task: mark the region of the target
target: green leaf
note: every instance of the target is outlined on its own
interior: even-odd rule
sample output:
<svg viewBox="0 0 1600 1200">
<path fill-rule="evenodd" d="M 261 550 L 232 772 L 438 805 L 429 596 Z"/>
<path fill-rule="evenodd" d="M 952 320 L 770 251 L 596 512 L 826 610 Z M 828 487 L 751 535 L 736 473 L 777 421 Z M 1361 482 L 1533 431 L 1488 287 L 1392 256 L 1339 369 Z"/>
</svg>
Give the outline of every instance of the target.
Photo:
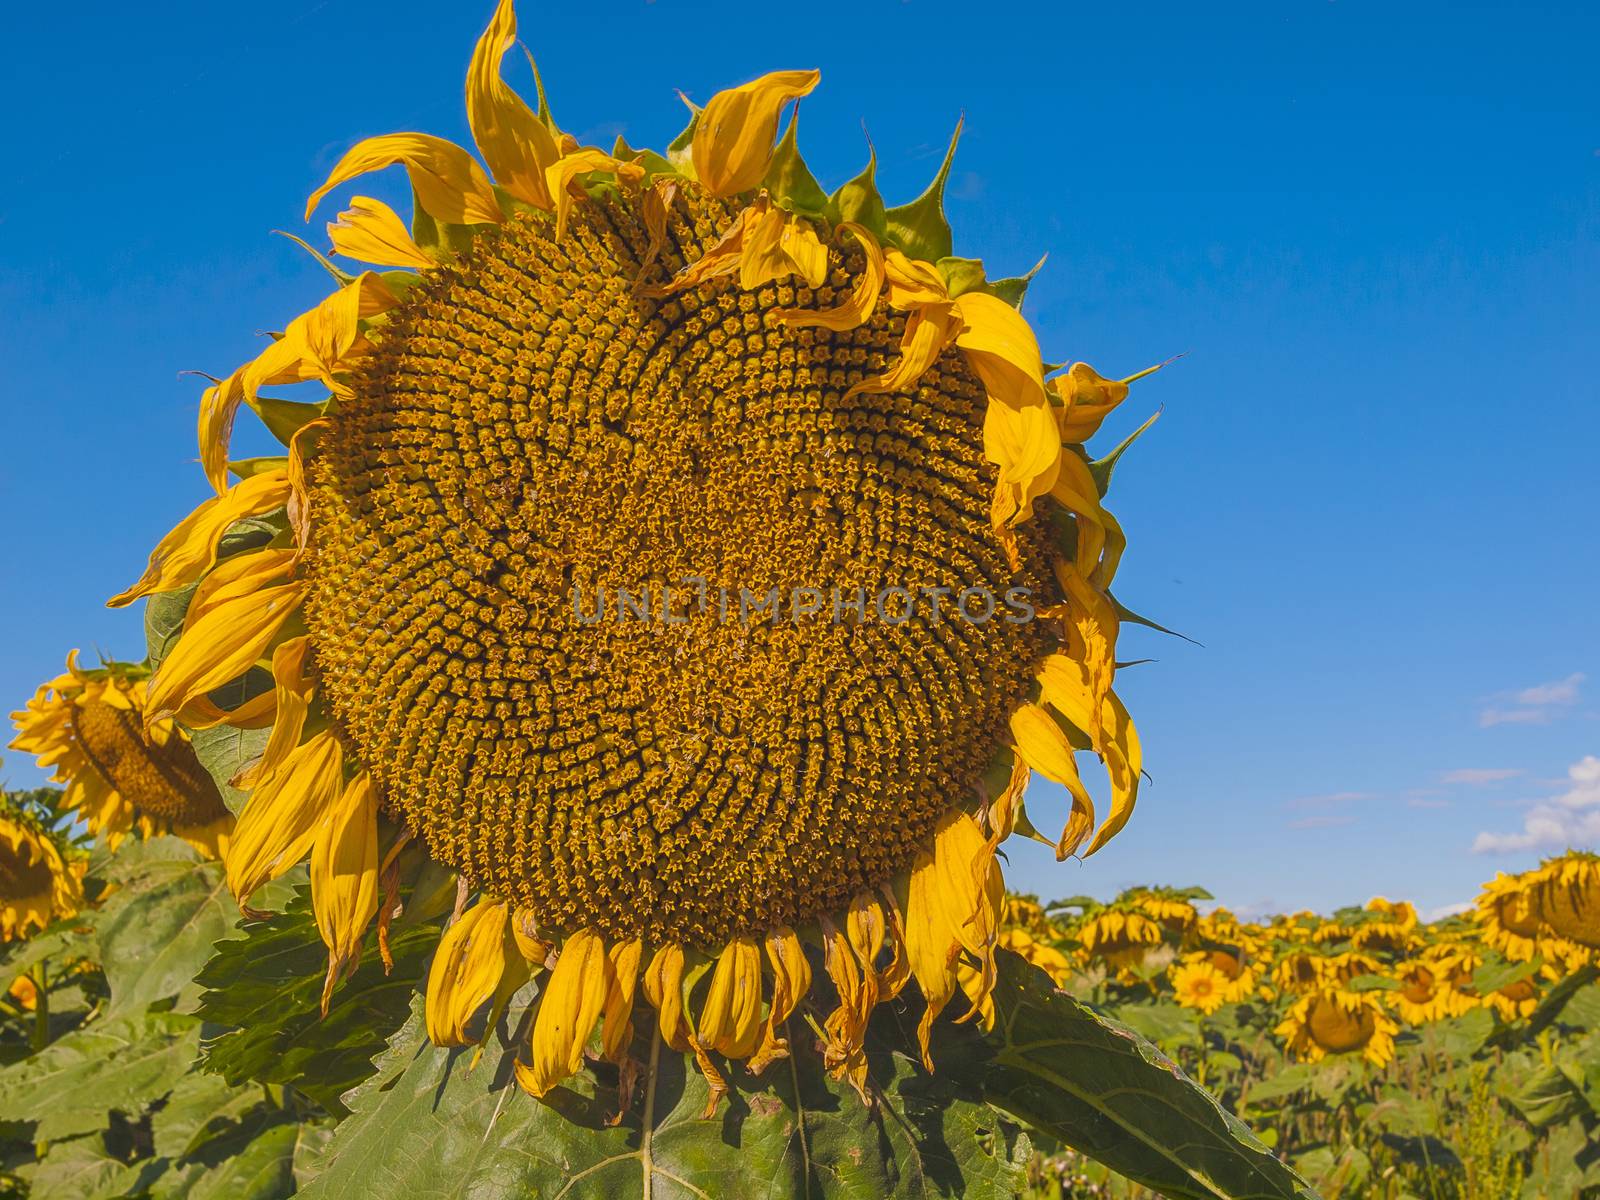
<svg viewBox="0 0 1600 1200">
<path fill-rule="evenodd" d="M 801 157 L 797 143 L 798 107 L 775 151 L 764 185 L 779 206 L 790 212 L 816 218 L 823 218 L 828 209 L 829 199 Z"/>
<path fill-rule="evenodd" d="M 198 1050 L 199 1022 L 175 1013 L 145 1012 L 94 1023 L 66 1035 L 32 1057 L 0 1071 L 0 1120 L 36 1120 L 35 1139 L 44 1142 L 104 1128 L 112 1111 L 137 1113 L 150 1101 L 165 1094 L 194 1062 Z"/>
<path fill-rule="evenodd" d="M 1124 1004 L 1117 1007 L 1117 1019 L 1142 1037 L 1159 1044 L 1192 1044 L 1197 1040 L 1196 1017 L 1194 1013 L 1175 1004 L 1157 1003 L 1153 1004 Z"/>
<path fill-rule="evenodd" d="M 953 253 L 952 231 L 943 209 L 943 198 L 954 156 L 964 123 L 963 119 L 958 121 L 945 156 L 936 175 L 922 195 L 908 204 L 890 209 L 885 214 L 887 239 L 910 257 L 934 264 Z"/>
<path fill-rule="evenodd" d="M 1439 1047 L 1446 1057 L 1453 1059 L 1467 1059 L 1480 1050 L 1494 1031 L 1495 1021 L 1492 1011 L 1484 1008 L 1475 1008 L 1459 1016 L 1425 1026 L 1419 1032 L 1424 1039 Z"/>
<path fill-rule="evenodd" d="M 187 1165 L 163 1178 L 152 1190 L 153 1200 L 280 1200 L 296 1193 L 297 1182 L 294 1170 L 294 1159 L 305 1128 L 291 1121 L 281 1120 L 258 1132 L 248 1126 L 240 1133 L 236 1143 L 220 1147 L 224 1152 L 214 1158 Z"/>
<path fill-rule="evenodd" d="M 29 1183 L 28 1200 L 111 1200 L 137 1194 L 142 1190 L 141 1182 L 150 1170 L 149 1165 L 130 1165 L 111 1155 L 100 1132 L 53 1143 L 40 1161 L 23 1168 L 17 1173 Z"/>
<path fill-rule="evenodd" d="M 56 922 L 31 938 L 11 942 L 3 947 L 10 953 L 0 959 L 0 994 L 4 994 L 15 979 L 29 971 L 40 962 L 62 964 L 92 955 L 93 922 L 87 916 L 80 915 Z"/>
<path fill-rule="evenodd" d="M 226 1030 L 208 1038 L 203 1050 L 206 1066 L 236 1085 L 248 1081 L 291 1084 L 333 1113 L 343 1112 L 340 1095 L 370 1074 L 372 1057 L 383 1048 L 385 1038 L 405 1021 L 412 995 L 439 936 L 433 924 L 396 931 L 390 942 L 396 968 L 386 976 L 375 946 L 370 941 L 360 967 L 334 991 L 327 1018 L 320 1016 L 320 998 L 328 960 L 310 908 L 309 892 L 302 887 L 282 913 L 241 925 L 242 937 L 220 942 L 195 981 L 205 989 L 196 1008 L 197 1015 Z"/>
<path fill-rule="evenodd" d="M 1506 1097 L 1529 1124 L 1541 1128 L 1548 1125 L 1558 1125 L 1575 1117 L 1587 1117 L 1595 1115 L 1584 1094 L 1582 1069 L 1572 1062 L 1556 1062 L 1540 1067 L 1518 1088 L 1508 1093 Z"/>
<path fill-rule="evenodd" d="M 274 438 L 285 446 L 289 445 L 294 435 L 300 428 L 323 415 L 327 410 L 327 402 L 305 403 L 278 398 L 261 396 L 250 404 Z"/>
<path fill-rule="evenodd" d="M 600 1200 L 619 1196 L 780 1198 L 964 1196 L 971 1200 L 1014 1196 L 1021 1188 L 1030 1143 L 980 1101 L 969 1085 L 984 1045 L 964 1026 L 941 1052 L 942 1071 L 932 1078 L 913 1065 L 906 1039 L 911 1032 L 880 1010 L 869 1060 L 878 1103 L 869 1109 L 849 1088 L 828 1080 L 801 1023 L 790 1024 L 796 1055 L 772 1066 L 758 1079 L 739 1069 L 729 1075 L 735 1092 L 711 1120 L 699 1117 L 708 1093 L 698 1071 L 654 1040 L 654 1022 L 636 1019 L 636 1052 L 650 1062 L 633 1109 L 617 1127 L 605 1124 L 614 1093 L 576 1078 L 540 1102 L 522 1093 L 511 1079 L 511 1059 L 528 1034 L 502 1022 L 482 1063 L 469 1071 L 470 1053 L 434 1048 L 423 1038 L 419 1006 L 377 1065 L 374 1081 L 349 1096 L 353 1114 L 339 1125 L 325 1159 L 328 1168 L 303 1192 L 308 1200 L 385 1200 L 402 1193 L 410 1200 L 509 1200 L 530 1195 Z"/>
<path fill-rule="evenodd" d="M 1400 990 L 1402 986 L 1401 982 L 1390 977 L 1376 974 L 1362 974 L 1351 979 L 1348 986 L 1350 990 L 1357 992 L 1371 991 L 1375 990 L 1392 991 Z"/>
<path fill-rule="evenodd" d="M 1265 1200 L 1282 1196 L 1316 1200 L 1309 1186 L 1162 1053 L 1125 1026 L 1098 1015 L 1051 985 L 1047 975 L 1003 951 L 996 990 L 995 1056 L 983 1088 L 989 1103 L 1172 1200 Z"/>
<path fill-rule="evenodd" d="M 117 884 L 97 918 L 101 959 L 111 993 L 110 1013 L 115 1015 L 144 1008 L 158 999 L 179 996 L 211 955 L 213 944 L 226 935 L 242 914 L 226 888 L 221 864 L 202 860 L 190 847 L 175 838 L 163 838 L 125 844 L 111 862 L 110 879 Z"/>
<path fill-rule="evenodd" d="M 875 151 L 869 143 L 869 163 L 858 176 L 844 184 L 830 196 L 827 215 L 832 223 L 837 224 L 843 221 L 850 221 L 862 225 L 881 241 L 887 238 L 887 218 L 884 203 L 875 183 Z"/>
<path fill-rule="evenodd" d="M 1491 960 L 1478 967 L 1472 974 L 1472 987 L 1480 995 L 1488 995 L 1534 975 L 1542 965 L 1542 959 L 1536 958 L 1528 962 L 1512 963 L 1501 960 Z"/>
</svg>

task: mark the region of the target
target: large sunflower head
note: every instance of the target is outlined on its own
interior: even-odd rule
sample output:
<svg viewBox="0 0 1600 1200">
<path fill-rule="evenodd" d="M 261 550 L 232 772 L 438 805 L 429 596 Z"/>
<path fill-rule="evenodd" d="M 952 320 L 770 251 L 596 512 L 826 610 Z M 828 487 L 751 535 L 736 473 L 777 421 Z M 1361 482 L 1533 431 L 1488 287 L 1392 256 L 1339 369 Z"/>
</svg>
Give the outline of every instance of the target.
<svg viewBox="0 0 1600 1200">
<path fill-rule="evenodd" d="M 33 815 L 13 803 L 8 797 L 0 796 L 0 942 L 24 937 L 78 911 L 84 901 L 82 880 L 85 862 L 71 853 L 62 840 Z"/>
<path fill-rule="evenodd" d="M 241 898 L 309 853 L 331 987 L 353 960 L 403 838 L 460 873 L 464 898 L 429 978 L 429 1030 L 451 1043 L 489 995 L 551 960 L 521 1081 L 538 1095 L 575 1070 L 597 1022 L 608 1058 L 627 1053 L 627 1016 L 640 981 L 669 1045 L 764 1063 L 784 1051 L 783 1024 L 810 986 L 812 943 L 839 999 L 826 1025 L 835 1072 L 860 1082 L 866 1015 L 914 977 L 928 1002 L 921 1035 L 956 994 L 988 1021 L 1001 892 L 996 847 L 1022 820 L 1022 792 L 1035 771 L 1071 794 L 1057 854 L 1094 853 L 1129 819 L 1142 766 L 1138 738 L 1112 687 L 1119 611 L 1109 591 L 1125 541 L 1082 444 L 1129 390 L 1080 363 L 1050 379 L 1019 303 L 1026 280 L 989 280 L 980 262 L 954 256 L 941 201 L 949 161 L 917 201 L 886 208 L 868 170 L 830 194 L 808 172 L 783 110 L 818 84 L 817 71 L 780 71 L 710 98 L 666 152 L 584 147 L 506 86 L 499 66 L 517 31 L 510 0 L 502 0 L 470 63 L 466 112 L 481 157 L 424 133 L 369 138 L 345 154 L 307 207 L 367 171 L 403 164 L 416 195 L 410 228 L 385 204 L 357 196 L 329 229 L 334 254 L 390 270 L 339 276 L 340 287 L 202 397 L 200 457 L 216 493 L 160 544 L 144 577 L 112 603 L 197 584 L 180 637 L 152 681 L 146 719 L 211 720 L 213 689 L 258 665 L 271 669 L 273 726 L 226 862 Z M 247 406 L 286 442 L 283 458 L 228 464 L 228 430 Z M 1111 810 L 1102 823 L 1077 771 L 1078 751 L 1096 753 L 1110 774 Z M 280 532 L 219 561 L 219 538 L 245 516 Z M 316 379 L 328 395 L 305 405 L 263 390 Z"/>
<path fill-rule="evenodd" d="M 214 781 L 199 764 L 186 732 L 169 717 L 146 721 L 145 706 L 149 669 L 143 664 L 110 661 L 91 669 L 80 666 L 76 649 L 67 655 L 67 672 L 40 686 L 24 708 L 11 714 L 17 733 L 10 747 L 37 756 L 40 767 L 55 768 L 51 779 L 66 784 L 63 806 L 78 816 L 92 834 L 104 835 L 113 848 L 133 828 L 146 835 L 157 831 L 172 832 L 216 858 L 234 824 Z"/>
<path fill-rule="evenodd" d="M 1564 855 L 1546 861 L 1526 876 L 1526 891 L 1531 909 L 1547 932 L 1568 945 L 1592 952 L 1600 949 L 1600 855 L 1588 852 L 1570 851 Z"/>
<path fill-rule="evenodd" d="M 1336 987 L 1327 987 L 1303 996 L 1297 1001 L 1275 1031 L 1285 1042 L 1289 1052 L 1302 1060 L 1316 1062 L 1330 1055 L 1358 1055 L 1375 1066 L 1382 1067 L 1393 1059 L 1394 1039 L 1399 1027 L 1386 1011 L 1376 992 L 1355 992 Z"/>
</svg>

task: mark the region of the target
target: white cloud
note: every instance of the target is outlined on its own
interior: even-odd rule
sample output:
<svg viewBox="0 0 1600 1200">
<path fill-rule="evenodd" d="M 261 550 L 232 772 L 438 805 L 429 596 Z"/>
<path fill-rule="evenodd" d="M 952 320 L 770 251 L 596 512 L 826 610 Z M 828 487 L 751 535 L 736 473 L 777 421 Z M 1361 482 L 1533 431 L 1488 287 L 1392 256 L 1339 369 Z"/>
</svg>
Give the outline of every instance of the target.
<svg viewBox="0 0 1600 1200">
<path fill-rule="evenodd" d="M 1472 848 L 1474 853 L 1506 853 L 1539 849 L 1563 850 L 1569 847 L 1585 847 L 1600 843 L 1600 758 L 1589 755 L 1568 768 L 1568 789 L 1554 798 L 1536 804 L 1526 815 L 1521 832 L 1497 833 L 1479 832 Z"/>
<path fill-rule="evenodd" d="M 1441 782 L 1448 784 L 1457 784 L 1473 786 L 1481 786 L 1508 780 L 1524 774 L 1524 770 L 1511 768 L 1466 768 L 1446 771 L 1441 774 Z"/>
<path fill-rule="evenodd" d="M 1455 915 L 1472 911 L 1474 907 L 1473 902 L 1461 902 L 1439 906 L 1423 911 L 1420 915 L 1423 923 L 1431 923 Z"/>
<path fill-rule="evenodd" d="M 1560 681 L 1538 685 L 1517 693 L 1515 699 L 1518 704 L 1532 706 L 1569 705 L 1576 703 L 1579 697 L 1579 688 L 1586 678 L 1583 673 L 1577 672 Z"/>
<path fill-rule="evenodd" d="M 1289 822 L 1287 828 L 1297 830 L 1310 830 L 1337 827 L 1352 824 L 1354 820 L 1354 816 L 1335 814 L 1324 814 L 1305 817 Z"/>
<path fill-rule="evenodd" d="M 1507 724 L 1544 724 L 1561 714 L 1556 710 L 1572 706 L 1578 702 L 1581 687 L 1586 677 L 1582 672 L 1575 672 L 1564 679 L 1545 683 L 1522 689 L 1502 698 L 1515 707 L 1490 706 L 1482 710 L 1479 716 L 1479 726 L 1485 728 Z"/>
</svg>

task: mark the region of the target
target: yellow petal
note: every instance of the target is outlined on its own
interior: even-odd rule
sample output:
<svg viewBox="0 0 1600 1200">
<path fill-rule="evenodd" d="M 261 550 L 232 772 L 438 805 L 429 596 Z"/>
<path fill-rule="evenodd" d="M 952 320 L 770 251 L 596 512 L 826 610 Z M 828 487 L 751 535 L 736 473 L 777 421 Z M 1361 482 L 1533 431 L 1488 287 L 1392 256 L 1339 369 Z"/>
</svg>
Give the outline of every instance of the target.
<svg viewBox="0 0 1600 1200">
<path fill-rule="evenodd" d="M 185 629 L 151 681 L 145 716 L 147 724 L 177 712 L 190 701 L 238 678 L 267 653 L 287 621 L 299 607 L 303 594 L 303 584 L 297 581 L 258 590 L 220 604 L 207 611 L 199 621 Z"/>
<path fill-rule="evenodd" d="M 969 363 L 984 385 L 990 397 L 1015 408 L 1046 404 L 1042 365 L 1037 339 L 1027 322 L 1016 309 L 997 297 L 981 292 L 966 292 L 953 301 L 966 327 L 955 340 L 965 352 Z"/>
<path fill-rule="evenodd" d="M 1061 453 L 1058 475 L 1050 490 L 1050 495 L 1077 518 L 1077 539 L 1074 562 L 1080 571 L 1090 572 L 1092 581 L 1101 587 L 1101 559 L 1114 526 L 1119 542 L 1126 544 L 1119 527 L 1101 505 L 1093 478 L 1086 463 L 1075 453 Z M 1109 573 L 1114 574 L 1116 562 L 1111 562 Z M 1120 558 L 1120 544 L 1115 555 Z"/>
<path fill-rule="evenodd" d="M 293 568 L 293 552 L 279 549 L 263 549 L 235 555 L 222 561 L 205 576 L 195 590 L 186 610 L 182 629 L 192 629 L 208 613 L 218 606 L 259 592 L 262 588 L 280 581 Z"/>
<path fill-rule="evenodd" d="M 644 989 L 647 1000 L 658 1010 L 660 1035 L 669 1047 L 681 1053 L 688 1051 L 694 1032 L 687 1017 L 683 998 L 684 952 L 680 946 L 668 944 L 658 948 L 652 958 L 644 978 Z"/>
<path fill-rule="evenodd" d="M 985 457 L 1000 467 L 1000 482 L 1008 492 L 1012 523 L 1031 516 L 1033 501 L 1050 490 L 1058 479 L 1063 457 L 1052 412 L 1043 402 L 1018 409 L 990 397 L 986 405 L 984 428 Z"/>
<path fill-rule="evenodd" d="M 425 1015 L 429 1039 L 437 1046 L 463 1046 L 471 1043 L 465 1029 L 476 1011 L 495 994 L 508 964 L 508 905 L 482 897 L 443 933 L 430 970 L 426 994 Z"/>
<path fill-rule="evenodd" d="M 865 322 L 875 310 L 885 284 L 885 264 L 883 251 L 870 231 L 853 222 L 842 222 L 836 232 L 843 232 L 854 238 L 863 251 L 865 259 L 863 269 L 848 300 L 833 308 L 825 310 L 779 309 L 773 314 L 776 319 L 797 328 L 818 327 L 841 331 L 856 328 Z"/>
<path fill-rule="evenodd" d="M 520 1086 L 537 1098 L 582 1068 L 584 1048 L 604 1009 L 611 967 L 602 938 L 592 931 L 582 930 L 569 936 L 561 951 L 540 1000 L 532 1034 L 531 1064 L 515 1064 L 515 1073 Z"/>
<path fill-rule="evenodd" d="M 788 1054 L 788 1041 L 779 1032 L 810 988 L 811 974 L 810 966 L 798 937 L 790 927 L 782 926 L 766 935 L 765 952 L 773 973 L 774 981 L 768 1017 L 756 1052 L 750 1060 L 749 1069 L 758 1075 L 769 1063 Z"/>
<path fill-rule="evenodd" d="M 761 996 L 760 977 L 761 950 L 754 937 L 745 936 L 731 940 L 719 956 L 701 1013 L 698 1029 L 700 1043 L 730 1058 L 748 1058 L 757 1047 L 760 1031 Z"/>
<path fill-rule="evenodd" d="M 712 196 L 727 196 L 757 188 L 768 172 L 783 107 L 790 101 L 809 94 L 821 79 L 818 70 L 774 72 L 736 88 L 717 93 L 699 113 L 691 146 L 692 163 L 699 182 Z"/>
<path fill-rule="evenodd" d="M 1086 441 L 1097 432 L 1105 418 L 1120 405 L 1129 393 L 1128 381 L 1107 380 L 1086 363 L 1079 362 L 1072 365 L 1064 375 L 1055 378 L 1050 382 L 1064 405 L 1059 411 L 1060 429 L 1063 441 L 1077 443 Z"/>
<path fill-rule="evenodd" d="M 575 192 L 575 181 L 579 175 L 594 172 L 614 172 L 620 180 L 636 180 L 643 177 L 643 169 L 634 163 L 628 163 L 596 149 L 584 149 L 567 155 L 550 165 L 545 172 L 546 184 L 554 201 L 556 214 L 556 237 L 559 241 L 563 236 L 573 200 L 582 194 L 580 189 Z"/>
<path fill-rule="evenodd" d="M 202 503 L 157 545 L 142 576 L 130 587 L 107 601 L 109 607 L 121 607 L 147 594 L 174 590 L 197 581 L 216 561 L 217 544 L 224 532 L 236 521 L 282 508 L 289 497 L 289 483 L 285 471 L 269 471 L 243 480 L 225 492 Z"/>
<path fill-rule="evenodd" d="M 1085 858 L 1097 851 L 1125 826 L 1134 809 L 1142 770 L 1142 751 L 1136 730 L 1123 704 L 1114 693 L 1108 693 L 1106 703 L 1110 710 L 1107 726 L 1107 746 L 1106 761 L 1112 787 L 1113 798 L 1111 812 L 1084 851 Z"/>
<path fill-rule="evenodd" d="M 263 884 L 282 875 L 305 856 L 342 790 L 342 749 L 334 734 L 324 731 L 295 749 L 274 776 L 251 794 L 236 825 L 225 859 L 227 882 L 232 894 L 242 903 Z"/>
<path fill-rule="evenodd" d="M 1077 769 L 1072 747 L 1065 734 L 1044 709 L 1032 704 L 1023 704 L 1011 715 L 1010 724 L 1015 750 L 1032 769 L 1066 787 L 1072 799 L 1072 812 L 1057 848 L 1057 857 L 1063 859 L 1072 853 L 1094 825 L 1095 813 L 1093 802 L 1083 784 Z"/>
<path fill-rule="evenodd" d="M 334 188 L 360 175 L 399 163 L 404 164 L 423 210 L 438 221 L 454 224 L 501 223 L 504 217 L 489 180 L 475 160 L 462 148 L 446 140 L 426 134 L 400 133 L 366 139 L 350 149 L 334 168 L 327 180 L 309 198 L 305 215 L 308 222 L 319 201 Z"/>
<path fill-rule="evenodd" d="M 358 963 L 363 936 L 378 907 L 377 795 L 369 777 L 364 771 L 348 784 L 319 833 L 313 847 L 310 872 L 314 913 L 321 937 L 328 949 L 328 969 L 321 1001 L 322 1014 L 326 1016 L 334 985 Z"/>
<path fill-rule="evenodd" d="M 346 209 L 327 228 L 334 253 L 356 260 L 382 266 L 426 269 L 437 265 L 416 243 L 402 220 L 392 208 L 377 199 L 355 195 Z"/>
<path fill-rule="evenodd" d="M 609 950 L 610 968 L 602 1022 L 602 1056 L 610 1062 L 620 1064 L 627 1057 L 633 1036 L 631 1017 L 638 978 L 642 946 L 640 939 L 635 938 L 615 945 Z"/>
<path fill-rule="evenodd" d="M 562 154 L 553 133 L 501 77 L 501 60 L 516 41 L 517 26 L 513 0 L 499 0 L 493 18 L 476 46 L 467 74 L 466 93 L 468 119 L 475 143 L 496 181 L 517 199 L 546 211 L 552 207 L 552 194 L 547 185 L 545 172 Z"/>
<path fill-rule="evenodd" d="M 273 698 L 276 716 L 266 745 L 259 758 L 239 772 L 230 782 L 232 786 L 245 790 L 251 789 L 272 775 L 299 743 L 314 688 L 305 671 L 310 638 L 302 636 L 285 640 L 274 650 L 271 669 L 274 681 Z"/>
</svg>

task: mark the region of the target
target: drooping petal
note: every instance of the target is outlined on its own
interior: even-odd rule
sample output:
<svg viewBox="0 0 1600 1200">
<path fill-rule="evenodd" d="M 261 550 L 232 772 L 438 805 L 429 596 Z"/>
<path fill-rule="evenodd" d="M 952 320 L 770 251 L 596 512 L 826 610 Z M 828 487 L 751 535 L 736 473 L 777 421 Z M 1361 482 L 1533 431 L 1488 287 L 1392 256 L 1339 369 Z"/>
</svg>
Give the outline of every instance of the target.
<svg viewBox="0 0 1600 1200">
<path fill-rule="evenodd" d="M 1010 724 L 1015 750 L 1032 769 L 1066 787 L 1072 799 L 1072 811 L 1057 847 L 1058 860 L 1069 856 L 1095 826 L 1095 812 L 1093 802 L 1083 784 L 1073 756 L 1073 748 L 1061 728 L 1045 710 L 1034 704 L 1023 704 L 1011 715 Z"/>
<path fill-rule="evenodd" d="M 597 149 L 584 149 L 561 157 L 546 169 L 545 180 L 554 202 L 556 215 L 556 237 L 559 241 L 564 235 L 572 203 L 575 199 L 574 184 L 579 175 L 594 172 L 615 173 L 620 180 L 635 181 L 643 177 L 643 168 L 635 163 L 629 163 Z"/>
<path fill-rule="evenodd" d="M 757 1050 L 750 1060 L 749 1069 L 758 1075 L 769 1063 L 788 1054 L 788 1040 L 779 1033 L 787 1020 L 809 989 L 811 978 L 810 966 L 798 937 L 790 927 L 782 926 L 766 935 L 765 952 L 773 974 L 773 989 L 768 1015 Z"/>
<path fill-rule="evenodd" d="M 242 904 L 263 884 L 282 875 L 305 856 L 342 790 L 342 748 L 333 733 L 324 731 L 296 748 L 273 776 L 250 795 L 231 837 L 224 865 L 230 891 Z"/>
<path fill-rule="evenodd" d="M 862 249 L 865 257 L 864 267 L 849 298 L 843 303 L 827 310 L 783 309 L 774 312 L 774 318 L 796 328 L 818 327 L 842 332 L 858 327 L 873 314 L 885 284 L 885 267 L 883 251 L 872 234 L 861 225 L 851 222 L 843 222 L 836 229 L 852 237 Z"/>
<path fill-rule="evenodd" d="M 515 1063 L 515 1074 L 521 1087 L 537 1098 L 582 1068 L 584 1048 L 604 1009 L 612 967 L 601 936 L 589 930 L 581 930 L 568 937 L 545 986 L 534 1023 L 529 1064 Z"/>
<path fill-rule="evenodd" d="M 546 171 L 562 154 L 552 131 L 501 78 L 501 60 L 516 41 L 517 26 L 513 0 L 499 0 L 491 22 L 477 43 L 468 71 L 465 89 L 468 119 L 475 143 L 496 181 L 517 199 L 547 211 L 552 208 L 552 194 L 546 183 Z"/>
<path fill-rule="evenodd" d="M 321 199 L 337 186 L 363 174 L 399 163 L 404 164 L 423 210 L 438 221 L 455 224 L 501 223 L 504 218 L 491 184 L 483 170 L 464 149 L 444 139 L 420 133 L 398 133 L 365 139 L 347 151 L 325 181 L 308 199 L 305 216 L 308 221 Z"/>
<path fill-rule="evenodd" d="M 290 495 L 286 471 L 270 471 L 245 479 L 217 496 L 203 502 L 158 543 L 142 576 L 130 587 L 107 601 L 109 607 L 121 607 L 148 594 L 169 591 L 194 583 L 216 563 L 217 545 L 225 530 L 236 521 L 282 508 Z"/>
<path fill-rule="evenodd" d="M 180 711 L 188 702 L 238 678 L 267 653 L 302 600 L 304 584 L 295 581 L 261 589 L 217 605 L 185 629 L 151 681 L 145 716 L 147 724 Z"/>
<path fill-rule="evenodd" d="M 747 1058 L 755 1051 L 761 1028 L 760 946 L 752 936 L 733 938 L 719 956 L 698 1024 L 698 1034 L 701 1044 L 730 1058 Z"/>
<path fill-rule="evenodd" d="M 398 214 L 380 200 L 363 196 L 354 196 L 346 210 L 327 226 L 333 252 L 348 258 L 381 266 L 426 269 L 437 265 L 416 243 Z"/>
<path fill-rule="evenodd" d="M 466 909 L 442 936 L 428 975 L 425 1014 L 429 1039 L 437 1046 L 463 1046 L 471 1043 L 466 1031 L 472 1016 L 495 994 L 508 965 L 508 905 L 482 897 L 471 907 Z"/>
<path fill-rule="evenodd" d="M 642 951 L 641 939 L 635 938 L 612 946 L 609 952 L 610 971 L 602 1021 L 602 1056 L 611 1062 L 620 1064 L 627 1056 L 633 1037 L 632 1013 Z"/>
<path fill-rule="evenodd" d="M 321 1010 L 325 1017 L 335 983 L 357 965 L 364 933 L 378 910 L 377 796 L 369 775 L 363 771 L 348 784 L 318 835 L 312 850 L 311 869 L 312 902 L 319 931 L 328 951 L 328 970 L 321 1000 Z"/>
<path fill-rule="evenodd" d="M 660 1036 L 670 1048 L 680 1053 L 688 1051 L 694 1032 L 686 1013 L 683 994 L 685 956 L 681 946 L 666 944 L 657 949 L 645 973 L 644 989 L 647 1000 L 658 1012 Z"/>
<path fill-rule="evenodd" d="M 966 292 L 953 301 L 966 326 L 956 340 L 991 397 L 1017 409 L 1046 403 L 1041 356 L 1036 337 L 1027 322 L 1016 309 L 997 297 L 981 292 Z"/>
<path fill-rule="evenodd" d="M 712 196 L 723 197 L 757 188 L 766 176 L 771 160 L 781 114 L 786 103 L 810 93 L 820 80 L 820 71 L 776 71 L 739 87 L 717 93 L 698 114 L 691 149 L 693 168 L 700 183 Z"/>
</svg>

